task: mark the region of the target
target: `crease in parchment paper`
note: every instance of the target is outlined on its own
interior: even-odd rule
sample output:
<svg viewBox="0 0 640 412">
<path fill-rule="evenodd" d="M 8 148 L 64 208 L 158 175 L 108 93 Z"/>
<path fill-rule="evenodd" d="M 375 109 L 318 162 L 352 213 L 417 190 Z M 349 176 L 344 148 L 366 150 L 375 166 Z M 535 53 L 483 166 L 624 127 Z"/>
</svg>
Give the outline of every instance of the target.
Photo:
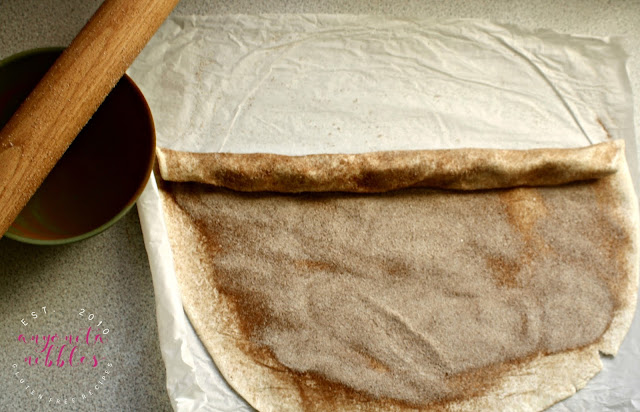
<svg viewBox="0 0 640 412">
<path fill-rule="evenodd" d="M 501 38 L 497 38 L 499 42 L 519 56 L 534 69 L 549 86 L 557 98 L 562 104 L 576 125 L 589 142 L 591 145 L 595 142 L 584 129 L 576 114 L 576 111 L 571 106 L 569 102 L 563 96 L 553 82 L 545 73 L 543 69 L 532 61 L 532 59 L 527 56 L 523 52 L 512 46 L 508 42 Z"/>
<path fill-rule="evenodd" d="M 175 16 L 167 20 L 128 71 L 150 103 L 160 148 L 195 152 L 268 153 L 291 155 L 327 153 L 357 153 L 390 150 L 477 148 L 516 149 L 580 147 L 613 139 L 625 139 L 628 164 L 637 186 L 637 146 L 633 130 L 631 87 L 626 71 L 626 55 L 617 39 L 576 36 L 474 20 L 434 21 L 346 15 Z M 203 349 L 184 314 L 171 261 L 157 188 L 151 182 L 138 204 L 156 291 L 160 343 L 167 368 L 167 386 L 174 408 L 179 411 L 212 410 L 251 410 L 244 401 L 230 390 Z M 555 412 L 588 409 L 623 410 L 639 400 L 637 361 L 640 356 L 640 325 L 637 317 L 616 358 L 602 358 L 606 368 L 576 395 L 552 408 Z"/>
</svg>

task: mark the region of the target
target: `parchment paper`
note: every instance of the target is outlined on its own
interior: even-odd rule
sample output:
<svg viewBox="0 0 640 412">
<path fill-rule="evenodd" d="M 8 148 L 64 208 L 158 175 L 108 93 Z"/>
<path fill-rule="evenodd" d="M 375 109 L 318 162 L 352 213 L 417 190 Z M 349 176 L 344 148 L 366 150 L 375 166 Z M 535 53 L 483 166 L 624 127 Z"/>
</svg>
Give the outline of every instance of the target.
<svg viewBox="0 0 640 412">
<path fill-rule="evenodd" d="M 281 154 L 354 153 L 371 151 L 475 147 L 498 148 L 580 147 L 614 138 L 626 139 L 628 160 L 637 191 L 637 147 L 633 129 L 631 91 L 625 65 L 626 55 L 615 39 L 595 39 L 471 20 L 438 22 L 388 18 L 376 16 L 291 15 L 237 16 L 174 16 L 165 23 L 129 70 L 150 104 L 155 121 L 159 146 L 184 151 L 268 152 Z M 227 386 L 198 339 L 183 311 L 156 185 L 153 178 L 137 204 L 154 280 L 161 349 L 167 369 L 167 387 L 174 408 L 179 411 L 211 410 L 222 411 L 251 410 L 249 406 Z M 605 369 L 576 395 L 553 407 L 552 411 L 640 410 L 640 324 L 637 316 L 616 358 L 603 360 Z"/>
</svg>

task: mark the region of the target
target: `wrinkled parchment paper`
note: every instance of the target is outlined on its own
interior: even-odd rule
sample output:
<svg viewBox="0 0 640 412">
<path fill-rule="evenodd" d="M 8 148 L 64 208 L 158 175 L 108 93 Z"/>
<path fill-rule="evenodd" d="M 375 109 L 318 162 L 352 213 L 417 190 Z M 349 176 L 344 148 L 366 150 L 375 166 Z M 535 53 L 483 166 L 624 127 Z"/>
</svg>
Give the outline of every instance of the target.
<svg viewBox="0 0 640 412">
<path fill-rule="evenodd" d="M 150 104 L 155 121 L 159 146 L 184 151 L 266 152 L 282 154 L 349 153 L 384 150 L 478 147 L 497 148 L 578 147 L 615 138 L 626 139 L 628 160 L 637 190 L 637 147 L 633 129 L 631 91 L 625 65 L 626 55 L 615 39 L 581 37 L 472 20 L 438 22 L 369 16 L 329 15 L 281 15 L 237 16 L 174 16 L 164 24 L 129 70 Z M 252 410 L 223 380 L 183 312 L 157 188 L 153 178 L 137 204 L 154 281 L 161 348 L 167 371 L 167 389 L 176 411 L 237 411 Z M 637 316 L 616 358 L 604 359 L 604 369 L 578 394 L 553 407 L 552 411 L 640 410 L 640 321 Z"/>
</svg>

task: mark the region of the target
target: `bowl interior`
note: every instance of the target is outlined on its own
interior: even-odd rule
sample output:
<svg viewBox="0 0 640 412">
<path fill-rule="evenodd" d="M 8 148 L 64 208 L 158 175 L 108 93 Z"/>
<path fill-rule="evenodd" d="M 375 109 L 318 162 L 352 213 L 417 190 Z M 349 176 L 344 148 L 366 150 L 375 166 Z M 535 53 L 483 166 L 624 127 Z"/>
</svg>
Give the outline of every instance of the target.
<svg viewBox="0 0 640 412">
<path fill-rule="evenodd" d="M 55 244 L 66 243 L 86 238 L 105 229 L 121 217 L 135 202 L 147 182 L 153 165 L 155 146 L 155 133 L 150 110 L 141 92 L 128 76 L 124 76 L 108 96 L 101 106 L 74 141 L 7 232 L 7 237 L 26 242 L 40 244 Z M 63 49 L 45 49 L 20 54 L 0 62 L 0 128 L 6 123 L 60 54 Z"/>
</svg>

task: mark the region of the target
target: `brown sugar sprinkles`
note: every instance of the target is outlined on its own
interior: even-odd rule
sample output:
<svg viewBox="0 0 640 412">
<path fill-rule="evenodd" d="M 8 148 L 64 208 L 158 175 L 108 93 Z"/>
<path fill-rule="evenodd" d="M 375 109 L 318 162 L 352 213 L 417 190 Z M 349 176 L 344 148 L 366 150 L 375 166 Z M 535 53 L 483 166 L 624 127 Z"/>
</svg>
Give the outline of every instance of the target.
<svg viewBox="0 0 640 412">
<path fill-rule="evenodd" d="M 177 275 L 186 312 L 218 368 L 238 393 L 259 410 L 465 410 L 525 408 L 539 411 L 575 393 L 602 368 L 600 353 L 614 355 L 629 327 L 634 313 L 638 283 L 638 211 L 621 141 L 610 141 L 586 148 L 510 151 L 469 149 L 353 155 L 327 155 L 323 160 L 309 155 L 285 159 L 277 164 L 249 156 L 227 154 L 220 167 L 219 154 L 203 155 L 166 151 L 161 152 L 159 184 Z M 410 168 L 419 163 L 433 174 L 419 177 Z M 315 191 L 307 182 L 323 183 L 329 191 Z"/>
</svg>

